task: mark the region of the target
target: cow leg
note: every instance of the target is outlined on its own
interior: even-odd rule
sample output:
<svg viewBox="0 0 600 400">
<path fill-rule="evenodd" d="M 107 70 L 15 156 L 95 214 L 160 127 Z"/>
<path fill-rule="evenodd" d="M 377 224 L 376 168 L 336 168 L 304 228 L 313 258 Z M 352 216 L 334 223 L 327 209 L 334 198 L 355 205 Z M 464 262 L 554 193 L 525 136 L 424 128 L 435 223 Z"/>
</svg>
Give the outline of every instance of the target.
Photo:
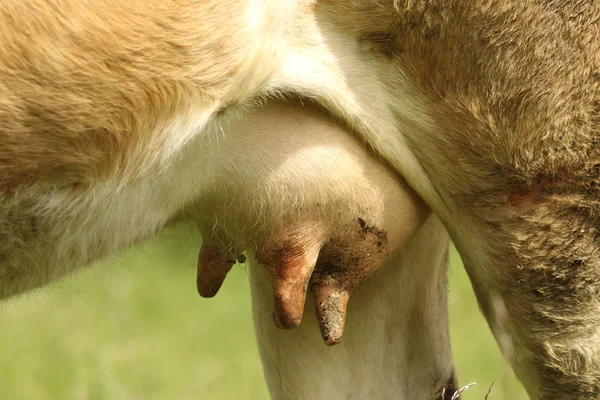
<svg viewBox="0 0 600 400">
<path fill-rule="evenodd" d="M 473 236 L 466 235 L 464 230 L 456 233 L 456 244 L 461 253 L 480 305 L 505 355 L 533 399 L 598 399 L 600 395 L 600 263 L 597 250 L 598 246 L 600 219 L 592 211 L 596 201 L 592 190 L 587 194 L 578 187 L 578 179 L 575 172 L 568 180 L 549 180 L 524 187 L 513 187 L 497 196 L 483 195 L 479 198 L 488 206 L 477 204 L 463 220 L 472 226 Z"/>
</svg>

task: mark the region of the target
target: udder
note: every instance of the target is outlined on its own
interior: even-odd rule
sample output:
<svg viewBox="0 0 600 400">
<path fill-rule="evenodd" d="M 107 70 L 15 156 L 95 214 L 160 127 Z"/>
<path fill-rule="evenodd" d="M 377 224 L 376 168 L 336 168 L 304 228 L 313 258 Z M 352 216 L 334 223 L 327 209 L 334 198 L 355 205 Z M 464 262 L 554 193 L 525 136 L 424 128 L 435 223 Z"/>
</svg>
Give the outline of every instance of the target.
<svg viewBox="0 0 600 400">
<path fill-rule="evenodd" d="M 242 252 L 252 252 L 259 263 L 271 273 L 274 292 L 273 318 L 278 327 L 293 328 L 301 322 L 305 306 L 307 290 L 313 292 L 322 335 L 325 342 L 331 345 L 339 342 L 343 333 L 347 304 L 354 289 L 370 277 L 390 255 L 399 250 L 430 214 L 430 210 L 401 177 L 385 164 L 351 133 L 315 106 L 295 103 L 271 102 L 241 115 L 229 117 L 230 125 L 222 127 L 224 134 L 218 137 L 218 151 L 211 169 L 208 188 L 190 211 L 200 223 L 203 239 L 198 266 L 198 291 L 204 298 L 216 295 L 227 274 L 237 260 L 243 261 Z"/>
</svg>

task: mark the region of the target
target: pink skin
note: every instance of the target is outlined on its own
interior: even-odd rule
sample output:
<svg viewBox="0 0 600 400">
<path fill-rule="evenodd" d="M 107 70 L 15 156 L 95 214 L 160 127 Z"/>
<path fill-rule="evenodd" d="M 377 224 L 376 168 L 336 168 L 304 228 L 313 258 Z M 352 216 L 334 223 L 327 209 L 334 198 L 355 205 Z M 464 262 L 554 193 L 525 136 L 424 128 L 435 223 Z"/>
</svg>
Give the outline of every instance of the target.
<svg viewBox="0 0 600 400">
<path fill-rule="evenodd" d="M 214 297 L 242 250 L 252 252 L 258 262 L 271 273 L 274 291 L 274 322 L 279 327 L 288 329 L 299 325 L 302 319 L 308 289 L 314 293 L 322 336 L 327 345 L 337 344 L 343 335 L 347 304 L 353 291 L 381 267 L 389 256 L 401 248 L 431 212 L 402 179 L 368 152 L 360 142 L 315 107 L 272 102 L 262 108 L 253 110 L 246 118 L 234 121 L 227 131 L 227 137 L 219 142 L 220 153 L 214 156 L 223 161 L 237 149 L 240 160 L 235 164 L 223 162 L 214 169 L 215 185 L 200 202 L 209 213 L 200 217 L 204 240 L 198 262 L 198 291 L 204 297 Z M 239 199 L 226 207 L 229 198 Z M 301 198 L 294 194 L 303 190 Z"/>
</svg>

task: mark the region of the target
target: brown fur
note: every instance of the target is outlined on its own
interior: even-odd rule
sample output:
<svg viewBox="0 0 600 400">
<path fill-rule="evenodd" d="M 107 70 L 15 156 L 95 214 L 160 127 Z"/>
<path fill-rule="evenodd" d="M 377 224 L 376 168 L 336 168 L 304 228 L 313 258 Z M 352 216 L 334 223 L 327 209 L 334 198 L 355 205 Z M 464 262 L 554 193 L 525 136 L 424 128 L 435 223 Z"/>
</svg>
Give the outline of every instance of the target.
<svg viewBox="0 0 600 400">
<path fill-rule="evenodd" d="M 514 365 L 534 398 L 598 398 L 600 394 L 600 264 L 597 253 L 600 249 L 600 150 L 598 146 L 600 114 L 600 5 L 590 1 L 414 1 L 397 1 L 397 14 L 366 1 L 329 15 L 343 27 L 405 69 L 434 106 L 434 118 L 442 129 L 412 142 L 416 154 L 446 206 L 436 208 L 442 213 L 462 254 L 482 307 L 496 333 L 508 328 L 519 360 Z M 507 326 L 498 328 L 490 294 L 498 294 L 508 310 Z M 358 24 L 354 21 L 370 13 L 378 16 Z M 327 7 L 338 8 L 334 2 Z"/>
<path fill-rule="evenodd" d="M 438 2 L 428 1 L 400 7 L 401 18 L 393 33 L 398 47 L 404 48 L 396 56 L 410 64 L 412 73 L 436 106 L 436 117 L 447 131 L 429 142 L 435 150 L 423 156 L 434 155 L 439 160 L 424 160 L 431 168 L 430 175 L 446 177 L 435 182 L 456 213 L 469 221 L 484 239 L 486 250 L 495 263 L 482 271 L 476 260 L 468 256 L 466 265 L 485 313 L 494 326 L 494 311 L 488 303 L 485 292 L 493 288 L 501 297 L 507 308 L 516 352 L 524 352 L 529 365 L 537 366 L 534 378 L 540 384 L 529 393 L 537 393 L 540 398 L 598 398 L 600 394 L 600 296 L 600 263 L 598 259 L 600 217 L 599 171 L 600 151 L 598 147 L 599 117 L 600 32 L 598 4 L 586 1 L 516 2 Z M 530 197 L 516 203 L 509 194 L 524 190 Z M 460 240 L 462 254 L 470 253 L 468 240 Z M 453 170 L 451 175 L 435 170 L 451 164 Z M 521 377 L 530 374 L 522 364 Z M 420 34 L 423 40 L 414 40 Z"/>
</svg>

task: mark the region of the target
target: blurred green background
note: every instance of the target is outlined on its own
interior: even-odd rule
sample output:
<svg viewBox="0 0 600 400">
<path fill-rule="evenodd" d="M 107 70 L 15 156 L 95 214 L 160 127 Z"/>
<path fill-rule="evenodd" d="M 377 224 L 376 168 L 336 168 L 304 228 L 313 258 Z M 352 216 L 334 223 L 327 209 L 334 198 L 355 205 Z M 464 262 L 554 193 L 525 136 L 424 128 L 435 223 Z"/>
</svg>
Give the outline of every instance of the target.
<svg viewBox="0 0 600 400">
<path fill-rule="evenodd" d="M 197 234 L 186 228 L 169 229 L 155 239 L 46 288 L 0 304 L 0 400 L 138 400 L 197 400 L 268 399 L 253 333 L 247 271 L 237 266 L 230 274 L 218 296 L 211 300 L 201 299 L 195 289 L 195 269 L 199 240 Z M 451 259 L 449 304 L 454 357 L 460 383 L 478 382 L 462 396 L 466 400 L 483 400 L 490 384 L 496 382 L 488 399 L 526 400 L 526 396 L 501 356 L 485 322 L 479 312 L 469 283 L 457 253 L 453 250 Z"/>
</svg>

